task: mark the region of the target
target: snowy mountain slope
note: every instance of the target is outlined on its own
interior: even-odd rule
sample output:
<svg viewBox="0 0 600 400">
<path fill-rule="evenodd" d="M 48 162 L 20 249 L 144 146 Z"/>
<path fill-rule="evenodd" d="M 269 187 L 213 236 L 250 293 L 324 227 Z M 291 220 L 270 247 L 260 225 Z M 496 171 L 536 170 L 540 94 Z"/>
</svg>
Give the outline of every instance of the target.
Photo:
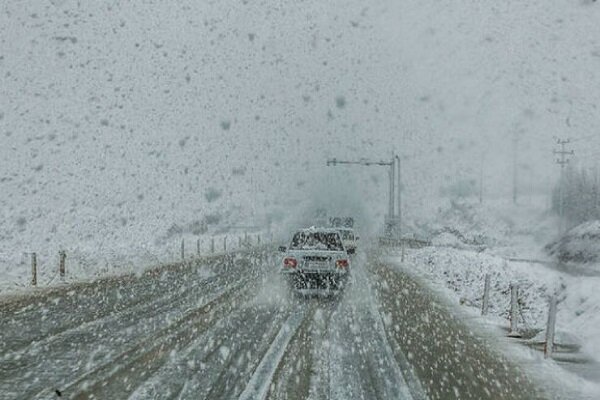
<svg viewBox="0 0 600 400">
<path fill-rule="evenodd" d="M 596 220 L 592 220 L 576 226 L 565 233 L 565 235 L 556 241 L 548 244 L 544 250 L 551 256 L 564 263 L 581 263 L 598 264 L 598 259 L 600 236 L 600 221 Z"/>
</svg>

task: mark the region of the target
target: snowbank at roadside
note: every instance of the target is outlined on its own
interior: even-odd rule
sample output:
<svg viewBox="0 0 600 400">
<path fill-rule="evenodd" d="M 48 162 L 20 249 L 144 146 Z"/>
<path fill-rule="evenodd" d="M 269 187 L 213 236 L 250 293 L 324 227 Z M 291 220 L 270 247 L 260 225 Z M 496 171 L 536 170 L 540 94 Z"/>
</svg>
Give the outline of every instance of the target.
<svg viewBox="0 0 600 400">
<path fill-rule="evenodd" d="M 551 256 L 564 263 L 585 264 L 596 267 L 600 272 L 600 266 L 598 266 L 600 259 L 600 221 L 594 220 L 579 225 L 571 229 L 562 237 L 545 246 L 545 251 Z"/>
<path fill-rule="evenodd" d="M 37 265 L 37 287 L 42 288 L 65 283 L 95 280 L 102 277 L 130 274 L 141 274 L 146 270 L 167 263 L 181 261 L 182 241 L 185 258 L 190 259 L 198 255 L 212 254 L 212 244 L 214 240 L 214 253 L 220 253 L 242 249 L 269 242 L 273 239 L 269 233 L 262 231 L 252 232 L 232 232 L 225 234 L 201 235 L 183 234 L 172 240 L 158 243 L 112 244 L 111 247 L 82 242 L 66 250 L 66 275 L 64 280 L 60 279 L 58 268 L 59 264 L 59 254 L 48 250 L 36 253 Z M 23 253 L 18 257 L 12 254 L 0 253 L 0 274 L 0 295 L 31 290 L 31 253 Z"/>
<path fill-rule="evenodd" d="M 600 296 L 593 291 L 600 282 L 600 278 L 568 278 L 539 264 L 505 262 L 502 258 L 487 252 L 480 253 L 456 249 L 431 247 L 406 252 L 404 259 L 392 253 L 389 258 L 392 265 L 430 282 L 432 288 L 447 300 L 456 304 L 458 317 L 465 316 L 473 328 L 482 334 L 487 334 L 504 336 L 508 331 L 509 323 L 508 316 L 510 304 L 510 283 L 519 283 L 520 293 L 519 299 L 520 307 L 519 327 L 529 336 L 537 334 L 531 341 L 537 341 L 544 335 L 549 295 L 556 294 L 559 300 L 558 307 L 556 344 L 581 344 L 582 355 L 597 360 L 600 355 L 600 325 L 598 307 Z M 594 377 L 568 370 L 553 362 L 545 362 L 542 354 L 525 348 L 509 339 L 503 340 L 499 338 L 499 349 L 518 363 L 522 364 L 543 384 L 556 385 L 558 398 L 575 398 L 596 399 L 600 391 L 600 385 Z M 479 317 L 482 301 L 484 278 L 489 273 L 491 277 L 491 286 L 489 316 Z"/>
<path fill-rule="evenodd" d="M 558 300 L 557 331 L 556 343 L 567 344 L 579 344 L 583 353 L 600 362 L 600 292 L 596 289 L 600 284 L 600 277 L 572 277 L 538 264 L 523 262 L 511 262 L 489 252 L 476 252 L 450 248 L 431 247 L 407 252 L 404 263 L 414 271 L 435 282 L 442 283 L 454 293 L 457 302 L 477 309 L 481 309 L 485 276 L 490 273 L 491 283 L 489 314 L 497 323 L 507 327 L 510 307 L 510 285 L 515 282 L 519 287 L 520 318 L 518 322 L 521 329 L 533 336 L 544 331 L 547 318 L 549 296 L 556 295 Z"/>
<path fill-rule="evenodd" d="M 472 308 L 478 314 L 482 304 L 485 275 L 490 274 L 491 288 L 488 318 L 507 329 L 509 325 L 510 287 L 512 283 L 518 284 L 520 311 L 518 326 L 532 341 L 543 340 L 546 324 L 550 297 L 555 295 L 558 301 L 557 330 L 556 342 L 563 344 L 578 344 L 583 354 L 600 362 L 600 290 L 600 278 L 590 269 L 584 270 L 586 276 L 577 274 L 584 269 L 553 269 L 551 265 L 538 262 L 550 258 L 544 251 L 544 246 L 557 252 L 561 245 L 572 250 L 585 251 L 587 260 L 591 260 L 600 250 L 594 238 L 600 237 L 600 223 L 585 224 L 570 231 L 562 241 L 557 241 L 558 225 L 556 216 L 547 210 L 547 198 L 540 196 L 525 204 L 514 205 L 510 199 L 496 199 L 480 204 L 472 199 L 450 201 L 440 205 L 437 214 L 431 216 L 430 220 L 421 224 L 439 228 L 431 238 L 434 246 L 416 250 L 408 250 L 405 256 L 405 267 L 449 289 L 457 302 Z"/>
</svg>

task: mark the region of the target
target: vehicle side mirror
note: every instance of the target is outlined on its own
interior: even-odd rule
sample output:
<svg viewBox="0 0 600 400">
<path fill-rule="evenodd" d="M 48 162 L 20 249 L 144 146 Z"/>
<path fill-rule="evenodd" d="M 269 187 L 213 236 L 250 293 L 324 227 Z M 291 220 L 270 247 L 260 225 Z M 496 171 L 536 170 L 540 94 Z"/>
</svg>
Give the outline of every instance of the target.
<svg viewBox="0 0 600 400">
<path fill-rule="evenodd" d="M 279 246 L 278 250 L 280 251 L 278 252 L 285 252 L 287 250 L 286 246 Z"/>
<path fill-rule="evenodd" d="M 351 249 L 347 249 L 347 254 L 351 255 L 355 254 L 355 249 L 353 248 L 349 248 Z"/>
</svg>

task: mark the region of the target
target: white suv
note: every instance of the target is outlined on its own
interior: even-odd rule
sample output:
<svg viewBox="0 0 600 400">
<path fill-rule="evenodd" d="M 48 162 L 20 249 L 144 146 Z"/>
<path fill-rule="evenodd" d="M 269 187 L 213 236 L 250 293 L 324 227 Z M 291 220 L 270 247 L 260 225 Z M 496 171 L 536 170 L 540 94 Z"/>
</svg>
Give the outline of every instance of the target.
<svg viewBox="0 0 600 400">
<path fill-rule="evenodd" d="M 346 250 L 338 229 L 318 228 L 314 227 L 297 231 L 293 236 L 290 245 L 286 247 L 280 247 L 280 251 L 285 253 L 282 262 L 282 266 L 280 271 L 294 289 L 342 289 L 351 271 L 351 261 L 349 255 L 354 253 L 353 249 Z"/>
</svg>

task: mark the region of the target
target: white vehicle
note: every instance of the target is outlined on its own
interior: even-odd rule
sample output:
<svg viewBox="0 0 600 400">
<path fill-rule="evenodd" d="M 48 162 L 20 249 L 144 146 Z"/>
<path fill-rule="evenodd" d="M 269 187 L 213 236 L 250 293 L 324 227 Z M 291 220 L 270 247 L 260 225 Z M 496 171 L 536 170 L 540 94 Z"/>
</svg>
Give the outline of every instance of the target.
<svg viewBox="0 0 600 400">
<path fill-rule="evenodd" d="M 339 230 L 331 228 L 309 228 L 298 231 L 294 234 L 289 247 L 280 247 L 280 251 L 285 253 L 282 262 L 281 272 L 293 289 L 331 289 L 335 290 L 343 288 L 351 270 L 351 261 L 349 255 L 354 253 L 353 249 L 346 250 L 343 244 Z"/>
<path fill-rule="evenodd" d="M 340 233 L 343 244 L 345 248 L 345 249 L 349 250 L 351 249 L 355 251 L 357 247 L 359 237 L 357 236 L 352 228 L 337 228 Z"/>
</svg>

